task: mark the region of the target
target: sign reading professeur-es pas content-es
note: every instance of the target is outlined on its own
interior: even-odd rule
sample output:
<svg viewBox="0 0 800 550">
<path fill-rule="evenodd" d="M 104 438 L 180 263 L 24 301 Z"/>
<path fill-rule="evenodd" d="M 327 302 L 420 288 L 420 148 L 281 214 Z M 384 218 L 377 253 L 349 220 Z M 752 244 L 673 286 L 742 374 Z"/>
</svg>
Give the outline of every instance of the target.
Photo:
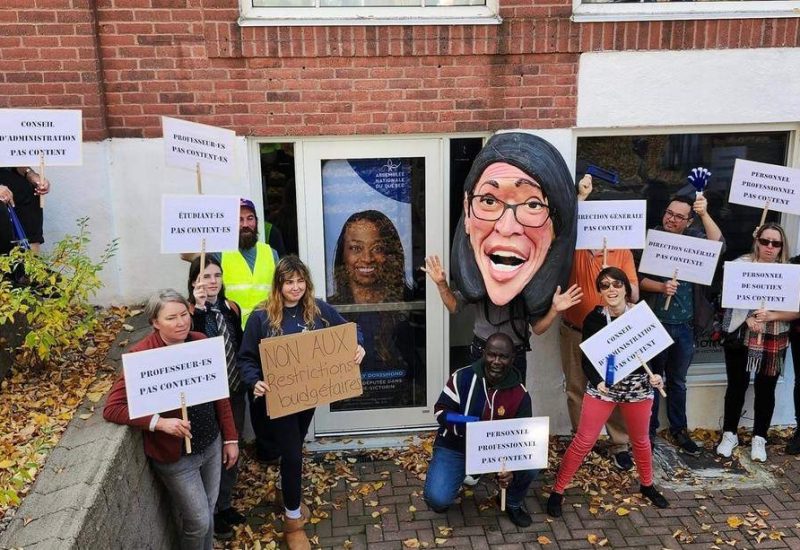
<svg viewBox="0 0 800 550">
<path fill-rule="evenodd" d="M 201 240 L 205 238 L 205 250 L 221 252 L 238 249 L 239 215 L 239 198 L 235 196 L 193 195 L 162 195 L 162 214 L 161 253 L 201 252 Z"/>
<path fill-rule="evenodd" d="M 466 474 L 473 475 L 496 472 L 548 468 L 549 417 L 535 417 L 473 422 L 467 424 L 466 441 Z"/>
<path fill-rule="evenodd" d="M 225 352 L 222 336 L 122 355 L 123 368 L 130 418 L 138 418 L 181 408 L 181 393 L 185 395 L 187 407 L 229 397 Z"/>
<path fill-rule="evenodd" d="M 78 110 L 44 109 L 0 109 L 0 166 L 38 166 L 42 155 L 47 166 L 73 166 L 82 164 L 82 112 Z"/>
<path fill-rule="evenodd" d="M 649 230 L 647 234 L 647 243 L 640 262 L 639 272 L 671 278 L 677 269 L 677 279 L 703 285 L 711 285 L 722 247 L 722 242 L 653 230 Z"/>
<path fill-rule="evenodd" d="M 735 165 L 729 195 L 729 202 L 760 208 L 764 208 L 769 201 L 769 209 L 792 214 L 800 214 L 800 170 L 777 165 L 737 159 Z"/>
<path fill-rule="evenodd" d="M 217 127 L 186 121 L 169 117 L 162 117 L 163 140 L 165 149 L 165 161 L 167 165 L 194 170 L 198 164 L 202 173 L 231 177 L 235 176 L 235 132 Z"/>
<path fill-rule="evenodd" d="M 800 265 L 767 263 L 737 262 L 724 262 L 722 308 L 757 309 L 763 307 L 768 310 L 777 311 L 800 311 Z"/>
<path fill-rule="evenodd" d="M 653 312 L 645 302 L 641 302 L 580 344 L 580 348 L 600 375 L 605 379 L 607 356 L 615 355 L 615 384 L 641 366 L 637 353 L 645 363 L 671 345 L 673 341 Z"/>
<path fill-rule="evenodd" d="M 646 221 L 646 200 L 621 200 L 619 201 L 579 201 L 578 206 L 577 236 L 576 249 L 602 249 L 605 243 L 607 249 L 640 249 L 645 247 Z"/>
</svg>

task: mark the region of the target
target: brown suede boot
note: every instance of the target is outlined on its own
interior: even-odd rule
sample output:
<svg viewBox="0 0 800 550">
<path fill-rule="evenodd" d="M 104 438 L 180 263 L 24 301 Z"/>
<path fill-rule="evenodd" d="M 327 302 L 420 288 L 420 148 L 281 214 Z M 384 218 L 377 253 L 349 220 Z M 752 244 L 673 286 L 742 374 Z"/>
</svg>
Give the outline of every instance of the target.
<svg viewBox="0 0 800 550">
<path fill-rule="evenodd" d="M 310 542 L 304 530 L 304 526 L 306 522 L 306 518 L 292 519 L 284 517 L 283 528 L 285 540 L 289 550 L 310 550 L 311 548 Z"/>
</svg>

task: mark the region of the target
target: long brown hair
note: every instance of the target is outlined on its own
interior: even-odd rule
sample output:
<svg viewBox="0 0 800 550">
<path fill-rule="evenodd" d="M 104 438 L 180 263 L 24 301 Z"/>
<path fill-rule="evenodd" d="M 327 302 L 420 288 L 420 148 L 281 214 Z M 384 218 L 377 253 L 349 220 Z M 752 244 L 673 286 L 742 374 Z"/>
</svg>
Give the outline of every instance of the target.
<svg viewBox="0 0 800 550">
<path fill-rule="evenodd" d="M 303 319 L 306 326 L 311 331 L 314 327 L 314 321 L 316 317 L 321 315 L 314 296 L 314 288 L 309 269 L 295 254 L 284 256 L 279 262 L 275 269 L 272 286 L 269 299 L 263 307 L 267 313 L 269 325 L 273 333 L 277 335 L 283 334 L 282 328 L 283 312 L 285 306 L 282 291 L 282 287 L 287 280 L 296 274 L 305 280 L 306 290 L 300 302 L 303 308 Z M 327 326 L 328 322 L 322 318 L 323 323 Z"/>
</svg>

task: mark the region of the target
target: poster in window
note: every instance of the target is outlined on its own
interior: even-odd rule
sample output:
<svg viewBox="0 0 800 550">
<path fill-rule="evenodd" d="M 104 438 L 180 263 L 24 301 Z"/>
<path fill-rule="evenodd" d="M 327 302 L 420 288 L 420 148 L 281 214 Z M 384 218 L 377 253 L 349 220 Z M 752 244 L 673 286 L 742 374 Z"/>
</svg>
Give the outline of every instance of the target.
<svg viewBox="0 0 800 550">
<path fill-rule="evenodd" d="M 336 403 L 331 406 L 331 410 L 375 409 L 411 406 L 414 399 L 414 379 L 420 363 L 413 311 L 385 306 L 411 301 L 411 274 L 412 206 L 411 202 L 412 170 L 411 159 L 377 159 L 325 160 L 322 170 L 323 214 L 326 264 L 327 302 L 340 306 L 344 317 L 358 324 L 364 336 L 366 356 L 362 365 L 362 381 L 364 393 L 361 397 Z"/>
</svg>

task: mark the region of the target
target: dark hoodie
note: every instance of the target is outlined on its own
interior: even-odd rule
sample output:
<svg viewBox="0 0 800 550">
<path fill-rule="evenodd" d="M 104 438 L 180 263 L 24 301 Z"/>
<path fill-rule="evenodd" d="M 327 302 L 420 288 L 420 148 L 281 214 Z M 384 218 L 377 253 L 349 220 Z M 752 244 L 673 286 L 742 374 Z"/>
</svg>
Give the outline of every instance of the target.
<svg viewBox="0 0 800 550">
<path fill-rule="evenodd" d="M 517 370 L 510 365 L 504 379 L 491 388 L 486 381 L 484 370 L 484 360 L 480 359 L 471 365 L 458 370 L 450 376 L 435 406 L 435 416 L 440 425 L 434 445 L 444 447 L 461 452 L 465 452 L 465 425 L 448 423 L 446 418 L 448 411 L 463 415 L 478 417 L 482 420 L 496 420 L 532 417 L 532 402 Z"/>
</svg>

